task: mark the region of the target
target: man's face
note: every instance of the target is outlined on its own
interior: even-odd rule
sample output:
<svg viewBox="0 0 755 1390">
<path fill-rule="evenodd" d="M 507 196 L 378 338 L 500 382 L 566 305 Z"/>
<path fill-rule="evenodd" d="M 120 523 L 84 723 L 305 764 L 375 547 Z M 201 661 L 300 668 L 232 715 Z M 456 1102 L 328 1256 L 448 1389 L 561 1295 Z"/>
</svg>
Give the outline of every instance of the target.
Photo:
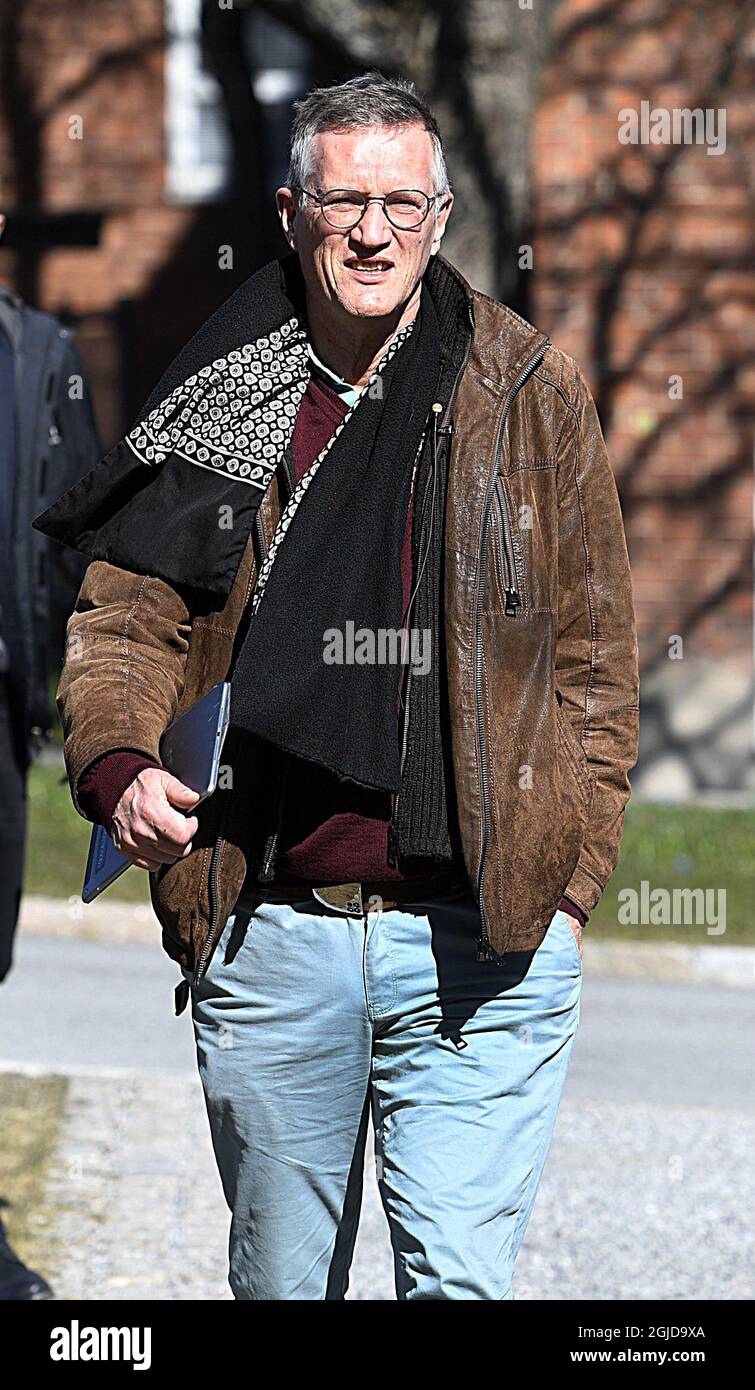
<svg viewBox="0 0 755 1390">
<path fill-rule="evenodd" d="M 310 197 L 295 203 L 289 190 L 280 189 L 277 196 L 284 229 L 290 244 L 298 250 L 308 294 L 337 306 L 351 316 L 376 318 L 391 314 L 408 300 L 424 272 L 431 254 L 438 250 L 453 200 L 449 193 L 432 205 L 424 221 L 416 228 L 398 230 L 388 221 L 380 204 L 370 202 L 359 224 L 348 232 L 331 227 Z M 347 189 L 378 195 L 409 188 L 433 195 L 433 145 L 429 133 L 419 124 L 389 130 L 381 127 L 319 133 L 312 142 L 313 166 L 305 187 L 311 192 Z"/>
</svg>

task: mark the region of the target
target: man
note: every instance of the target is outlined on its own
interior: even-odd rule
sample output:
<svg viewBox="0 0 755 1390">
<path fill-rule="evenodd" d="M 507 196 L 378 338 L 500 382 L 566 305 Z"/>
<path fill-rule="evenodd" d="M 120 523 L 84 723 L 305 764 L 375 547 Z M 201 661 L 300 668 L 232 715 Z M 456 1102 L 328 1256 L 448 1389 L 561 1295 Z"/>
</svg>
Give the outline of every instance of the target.
<svg viewBox="0 0 755 1390">
<path fill-rule="evenodd" d="M 453 205 L 436 121 L 410 85 L 370 73 L 297 102 L 288 183 L 276 196 L 291 254 L 252 276 L 204 326 L 164 376 L 132 431 L 93 476 L 38 521 L 45 530 L 93 557 L 68 632 L 72 649 L 58 690 L 72 792 L 79 811 L 104 822 L 131 861 L 147 869 L 166 948 L 184 972 L 177 1008 L 190 996 L 213 1141 L 231 1217 L 230 1284 L 238 1299 L 343 1299 L 357 1226 L 368 1111 L 373 1110 L 381 1194 L 391 1229 L 398 1299 L 511 1299 L 513 1268 L 545 1160 L 578 1020 L 582 929 L 616 863 L 637 733 L 637 666 L 629 571 L 617 495 L 592 401 L 576 366 L 522 319 L 476 291 L 437 253 Z M 171 720 L 223 678 L 233 677 L 223 788 L 193 814 L 196 797 L 159 766 L 158 739 Z"/>
<path fill-rule="evenodd" d="M 30 308 L 9 288 L 0 284 L 0 983 L 10 971 L 23 882 L 27 817 L 26 778 L 33 754 L 50 732 L 54 718 L 49 687 L 50 672 L 57 667 L 63 645 L 64 619 L 81 580 L 83 567 L 79 558 L 52 548 L 47 538 L 30 530 L 32 516 L 98 461 L 99 445 L 86 386 L 72 331 L 49 315 Z M 0 1221 L 0 1299 L 42 1299 L 52 1296 L 43 1278 L 26 1268 L 11 1249 Z M 7 219 L 0 213 L 0 237 Z"/>
</svg>

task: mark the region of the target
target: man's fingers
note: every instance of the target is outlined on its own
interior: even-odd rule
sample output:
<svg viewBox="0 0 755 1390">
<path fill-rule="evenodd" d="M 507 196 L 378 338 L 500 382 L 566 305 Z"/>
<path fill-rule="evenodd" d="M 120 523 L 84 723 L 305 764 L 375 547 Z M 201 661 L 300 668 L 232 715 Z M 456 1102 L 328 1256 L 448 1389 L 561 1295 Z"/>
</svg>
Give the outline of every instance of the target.
<svg viewBox="0 0 755 1390">
<path fill-rule="evenodd" d="M 143 848 L 120 845 L 119 852 L 133 864 L 151 869 L 155 869 L 175 862 L 183 855 L 177 854 L 157 854 L 153 852 L 149 853 Z"/>
<path fill-rule="evenodd" d="M 122 842 L 117 847 L 119 851 L 130 863 L 142 868 L 153 870 L 172 864 L 185 857 L 192 851 L 192 841 L 180 852 L 159 849 L 154 843 L 144 844 Z"/>
<path fill-rule="evenodd" d="M 141 810 L 139 815 L 133 818 L 130 828 L 132 836 L 137 843 L 142 839 L 146 844 L 152 842 L 167 850 L 173 849 L 176 853 L 180 852 L 197 831 L 199 821 L 193 816 L 185 816 L 171 808 L 165 801 Z"/>
<path fill-rule="evenodd" d="M 183 811 L 189 810 L 196 805 L 199 799 L 199 794 L 183 784 L 180 780 L 168 774 L 163 783 L 164 792 L 170 804 Z"/>
<path fill-rule="evenodd" d="M 161 864 L 172 863 L 181 858 L 191 851 L 191 839 L 185 845 L 174 842 L 156 833 L 152 827 L 146 825 L 142 831 L 132 825 L 126 834 L 121 837 L 117 847 L 122 854 L 127 857 L 138 856 L 153 861 L 151 867 L 157 867 Z"/>
<path fill-rule="evenodd" d="M 154 871 L 160 868 L 165 861 L 160 861 L 151 856 L 146 855 L 134 849 L 129 849 L 125 846 L 120 846 L 119 851 L 128 861 L 133 866 L 141 868 L 149 871 Z"/>
</svg>

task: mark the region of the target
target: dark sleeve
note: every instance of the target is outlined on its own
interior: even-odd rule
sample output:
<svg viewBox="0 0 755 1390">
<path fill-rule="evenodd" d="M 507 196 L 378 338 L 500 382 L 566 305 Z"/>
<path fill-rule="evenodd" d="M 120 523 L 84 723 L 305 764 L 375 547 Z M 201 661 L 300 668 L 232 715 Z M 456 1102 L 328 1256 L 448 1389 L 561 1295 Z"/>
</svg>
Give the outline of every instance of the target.
<svg viewBox="0 0 755 1390">
<path fill-rule="evenodd" d="M 65 454 L 63 482 L 66 488 L 70 487 L 99 462 L 103 452 L 98 434 L 91 397 L 83 364 L 74 340 L 69 340 L 61 366 L 56 403 L 56 414 Z M 81 394 L 72 398 L 70 394 L 71 377 L 78 377 L 82 381 Z"/>
<path fill-rule="evenodd" d="M 44 486 L 47 500 L 61 495 L 101 462 L 101 449 L 83 366 L 72 337 L 68 337 L 60 360 L 50 418 L 50 441 L 55 446 L 47 449 L 48 464 Z M 45 667 L 40 672 L 39 708 L 46 711 L 48 704 L 47 692 L 50 674 L 59 672 L 66 641 L 66 626 L 87 568 L 87 557 L 71 549 L 48 541 L 44 552 L 45 592 L 38 610 L 39 631 L 38 650 Z M 81 379 L 81 394 L 70 395 L 72 376 Z M 42 713 L 37 714 L 36 721 L 49 728 L 52 711 L 45 720 Z M 40 544 L 44 538 L 39 536 L 35 544 Z"/>
<path fill-rule="evenodd" d="M 127 749 L 110 751 L 95 759 L 79 780 L 78 787 L 79 803 L 87 818 L 104 826 L 109 831 L 115 809 L 123 793 L 143 768 L 161 766 L 155 760 Z"/>
<path fill-rule="evenodd" d="M 562 897 L 559 904 L 559 909 L 563 912 L 577 919 L 581 924 L 584 929 L 589 918 L 585 911 L 566 897 Z"/>
<path fill-rule="evenodd" d="M 82 361 L 72 339 L 67 346 L 61 365 L 54 408 L 55 423 L 60 436 L 58 472 L 55 482 L 56 496 L 66 491 L 97 465 L 103 455 L 93 410 L 92 401 Z M 63 580 L 72 586 L 71 604 L 82 581 L 87 559 L 66 547 L 55 546 L 56 562 Z M 80 378 L 82 385 L 81 394 L 71 398 L 70 391 L 71 380 L 74 376 Z"/>
</svg>

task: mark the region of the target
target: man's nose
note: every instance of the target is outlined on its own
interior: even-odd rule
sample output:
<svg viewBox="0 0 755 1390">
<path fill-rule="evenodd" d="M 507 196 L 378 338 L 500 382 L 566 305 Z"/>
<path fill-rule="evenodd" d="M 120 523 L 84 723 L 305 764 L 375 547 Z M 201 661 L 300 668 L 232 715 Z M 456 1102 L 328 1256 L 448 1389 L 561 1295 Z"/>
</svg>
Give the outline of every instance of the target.
<svg viewBox="0 0 755 1390">
<path fill-rule="evenodd" d="M 368 246 L 384 246 L 391 241 L 393 228 L 385 215 L 382 203 L 370 201 L 361 220 L 352 234 L 360 244 Z"/>
</svg>

